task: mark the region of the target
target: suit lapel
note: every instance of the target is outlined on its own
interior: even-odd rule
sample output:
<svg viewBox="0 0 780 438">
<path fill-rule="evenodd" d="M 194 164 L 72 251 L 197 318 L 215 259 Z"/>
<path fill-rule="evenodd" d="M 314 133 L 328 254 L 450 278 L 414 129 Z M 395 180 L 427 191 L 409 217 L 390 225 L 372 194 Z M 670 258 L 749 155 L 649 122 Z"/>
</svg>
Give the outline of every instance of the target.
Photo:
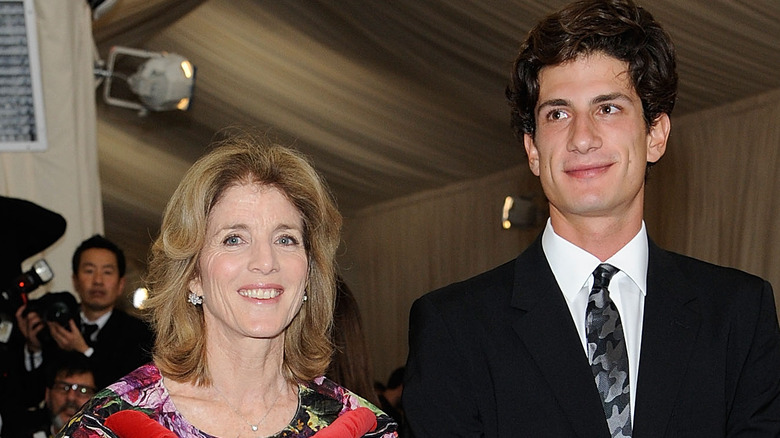
<svg viewBox="0 0 780 438">
<path fill-rule="evenodd" d="M 568 308 L 541 248 L 541 239 L 537 241 L 517 259 L 512 306 L 526 312 L 514 322 L 513 327 L 541 372 L 564 413 L 569 419 L 573 429 L 580 437 L 600 437 L 609 436 L 599 394 L 596 389 L 590 368 Z"/>
<path fill-rule="evenodd" d="M 113 309 L 111 315 L 106 322 L 106 324 L 99 330 L 97 337 L 97 342 L 101 342 L 101 340 L 110 339 L 116 339 L 115 333 L 118 329 L 117 324 L 119 318 L 117 315 L 117 310 Z"/>
<path fill-rule="evenodd" d="M 681 396 L 678 392 L 686 372 L 700 322 L 699 315 L 695 311 L 695 293 L 687 286 L 685 277 L 672 262 L 668 254 L 659 248 L 651 241 L 649 245 L 648 283 L 645 303 L 642 342 L 634 422 L 634 433 L 638 436 L 654 436 L 665 430 L 671 414 L 675 399 Z"/>
</svg>

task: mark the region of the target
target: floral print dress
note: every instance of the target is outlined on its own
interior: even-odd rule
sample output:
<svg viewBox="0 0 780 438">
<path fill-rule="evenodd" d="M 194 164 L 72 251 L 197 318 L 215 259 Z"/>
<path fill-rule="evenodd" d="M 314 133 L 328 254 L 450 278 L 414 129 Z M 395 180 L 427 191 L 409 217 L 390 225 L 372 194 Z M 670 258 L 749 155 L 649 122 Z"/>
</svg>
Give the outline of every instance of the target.
<svg viewBox="0 0 780 438">
<path fill-rule="evenodd" d="M 176 411 L 158 368 L 152 363 L 139 368 L 97 394 L 85 404 L 57 436 L 74 438 L 117 437 L 114 433 L 104 425 L 105 419 L 112 414 L 121 410 L 134 410 L 141 411 L 180 437 L 214 438 L 195 427 Z M 299 406 L 294 417 L 287 426 L 272 438 L 301 438 L 310 437 L 316 432 L 333 422 L 340 414 L 362 406 L 371 409 L 377 416 L 377 427 L 375 431 L 364 435 L 365 438 L 397 438 L 395 421 L 367 401 L 325 377 L 320 377 L 306 384 L 299 384 Z"/>
</svg>

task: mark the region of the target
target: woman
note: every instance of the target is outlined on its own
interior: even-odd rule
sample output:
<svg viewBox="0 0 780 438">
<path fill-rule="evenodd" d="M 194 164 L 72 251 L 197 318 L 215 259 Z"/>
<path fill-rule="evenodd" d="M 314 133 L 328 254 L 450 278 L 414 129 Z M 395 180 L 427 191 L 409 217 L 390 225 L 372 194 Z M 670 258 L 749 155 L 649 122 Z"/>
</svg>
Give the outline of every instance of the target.
<svg viewBox="0 0 780 438">
<path fill-rule="evenodd" d="M 332 422 L 342 413 L 367 405 L 377 416 L 377 429 L 365 437 L 396 437 L 394 422 L 374 406 L 323 376 L 333 352 L 329 337 L 335 297 L 334 255 L 338 245 L 341 218 L 326 187 L 308 161 L 294 151 L 275 145 L 265 146 L 248 137 L 232 137 L 222 142 L 189 169 L 166 208 L 160 235 L 152 247 L 148 278 L 150 297 L 146 304 L 156 335 L 153 364 L 142 367 L 95 396 L 59 435 L 74 437 L 113 435 L 104 424 L 107 417 L 120 410 L 139 410 L 182 437 L 309 437 Z"/>
</svg>

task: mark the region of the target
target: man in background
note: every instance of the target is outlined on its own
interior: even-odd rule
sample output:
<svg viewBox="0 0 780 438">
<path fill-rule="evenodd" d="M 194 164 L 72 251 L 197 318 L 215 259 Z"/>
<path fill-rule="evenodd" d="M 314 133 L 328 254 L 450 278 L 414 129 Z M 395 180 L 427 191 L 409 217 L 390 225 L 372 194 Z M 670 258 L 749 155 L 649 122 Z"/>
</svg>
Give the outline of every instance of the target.
<svg viewBox="0 0 780 438">
<path fill-rule="evenodd" d="M 18 324 L 26 340 L 25 351 L 25 368 L 34 373 L 50 361 L 56 361 L 62 352 L 77 352 L 88 358 L 98 388 L 103 388 L 138 367 L 150 361 L 153 335 L 147 324 L 115 307 L 124 291 L 126 262 L 123 252 L 112 242 L 100 235 L 95 235 L 81 243 L 73 255 L 72 263 L 74 288 L 81 300 L 78 321 L 70 320 L 67 328 L 55 322 L 44 322 L 37 313 L 24 314 L 24 306 L 17 311 Z M 44 329 L 48 330 L 55 345 L 42 344 L 39 334 Z"/>
<path fill-rule="evenodd" d="M 405 425 L 405 415 L 403 411 L 402 403 L 403 383 L 405 371 L 405 367 L 399 367 L 392 372 L 388 379 L 386 386 L 378 396 L 381 409 L 395 420 L 398 424 L 398 434 L 399 438 L 407 438 L 409 435 Z"/>
<path fill-rule="evenodd" d="M 573 3 L 544 19 L 529 33 L 514 64 L 511 86 L 507 93 L 512 107 L 512 125 L 523 142 L 531 171 L 539 177 L 551 212 L 544 232 L 517 259 L 478 276 L 423 296 L 411 308 L 410 345 L 403 399 L 406 418 L 415 437 L 708 437 L 780 437 L 780 335 L 772 288 L 765 280 L 734 269 L 720 267 L 660 249 L 648 237 L 643 218 L 646 170 L 666 151 L 677 87 L 674 48 L 667 34 L 647 11 L 628 0 L 590 0 Z"/>
<path fill-rule="evenodd" d="M 12 431 L 8 436 L 29 438 L 44 438 L 54 436 L 80 408 L 84 403 L 96 393 L 95 380 L 87 358 L 80 353 L 70 352 L 60 356 L 60 360 L 50 368 L 46 370 L 46 383 L 45 396 L 43 405 L 27 411 L 24 415 L 21 432 Z"/>
</svg>

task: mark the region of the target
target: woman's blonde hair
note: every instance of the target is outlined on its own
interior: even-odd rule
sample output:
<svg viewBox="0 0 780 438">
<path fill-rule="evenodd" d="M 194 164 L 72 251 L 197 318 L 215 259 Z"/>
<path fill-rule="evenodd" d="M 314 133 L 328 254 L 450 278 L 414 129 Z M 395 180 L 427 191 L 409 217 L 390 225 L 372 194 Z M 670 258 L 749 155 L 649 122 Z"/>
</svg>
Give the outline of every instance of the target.
<svg viewBox="0 0 780 438">
<path fill-rule="evenodd" d="M 166 207 L 160 233 L 152 246 L 146 280 L 150 297 L 144 305 L 156 333 L 154 360 L 163 375 L 176 381 L 210 385 L 203 308 L 188 302 L 189 282 L 198 275 L 198 259 L 204 244 L 208 218 L 212 209 L 227 189 L 238 184 L 252 183 L 264 186 L 273 186 L 282 192 L 301 214 L 303 223 L 304 245 L 309 263 L 307 286 L 308 299 L 284 333 L 284 370 L 289 380 L 308 381 L 324 373 L 330 361 L 332 349 L 329 333 L 332 324 L 335 295 L 335 253 L 339 244 L 342 218 L 326 185 L 307 159 L 297 151 L 243 134 L 230 136 L 213 144 L 212 149 L 188 170 Z"/>
</svg>

